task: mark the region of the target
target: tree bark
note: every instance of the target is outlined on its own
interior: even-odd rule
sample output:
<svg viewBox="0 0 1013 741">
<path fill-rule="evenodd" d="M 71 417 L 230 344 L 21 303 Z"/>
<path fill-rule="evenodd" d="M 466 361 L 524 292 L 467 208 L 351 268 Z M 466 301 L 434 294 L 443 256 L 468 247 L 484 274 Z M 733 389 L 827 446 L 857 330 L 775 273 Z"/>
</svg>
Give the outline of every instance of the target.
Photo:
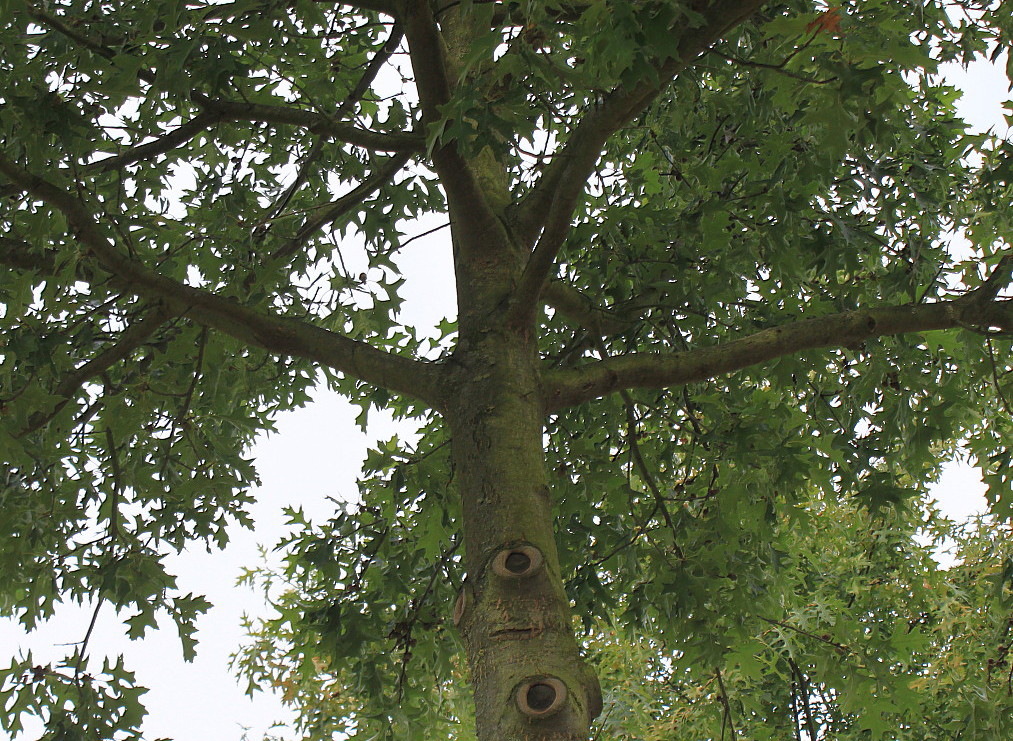
<svg viewBox="0 0 1013 741">
<path fill-rule="evenodd" d="M 545 471 L 542 439 L 544 411 L 534 347 L 526 333 L 490 327 L 458 355 L 446 413 L 453 437 L 454 479 L 462 497 L 467 576 L 454 616 L 465 644 L 475 701 L 479 741 L 587 741 L 591 722 L 601 709 L 601 696 L 597 677 L 581 659 L 573 631 L 569 601 L 565 594 L 554 538 L 552 504 Z"/>
</svg>

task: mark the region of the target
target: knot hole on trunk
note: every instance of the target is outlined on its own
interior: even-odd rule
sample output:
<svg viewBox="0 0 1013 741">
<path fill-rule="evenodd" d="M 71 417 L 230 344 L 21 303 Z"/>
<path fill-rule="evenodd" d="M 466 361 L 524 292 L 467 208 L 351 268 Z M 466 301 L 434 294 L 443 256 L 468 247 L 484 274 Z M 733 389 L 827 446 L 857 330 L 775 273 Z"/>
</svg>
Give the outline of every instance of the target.
<svg viewBox="0 0 1013 741">
<path fill-rule="evenodd" d="M 543 563 L 543 558 L 539 549 L 530 545 L 522 545 L 503 549 L 498 552 L 494 558 L 492 565 L 493 572 L 506 579 L 518 579 L 527 577 L 532 575 L 540 569 Z"/>
<path fill-rule="evenodd" d="M 532 718 L 544 718 L 555 714 L 561 710 L 567 698 L 567 690 L 565 684 L 556 677 L 539 677 L 528 679 L 520 685 L 516 693 L 516 701 L 521 712 L 525 715 Z"/>
</svg>

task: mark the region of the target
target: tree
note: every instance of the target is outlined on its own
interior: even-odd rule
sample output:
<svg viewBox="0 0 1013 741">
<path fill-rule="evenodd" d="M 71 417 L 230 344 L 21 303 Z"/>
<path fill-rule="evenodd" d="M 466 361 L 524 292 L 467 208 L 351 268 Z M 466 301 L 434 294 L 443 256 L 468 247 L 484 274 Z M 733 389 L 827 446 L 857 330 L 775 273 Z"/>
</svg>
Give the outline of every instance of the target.
<svg viewBox="0 0 1013 741">
<path fill-rule="evenodd" d="M 280 618 L 257 635 L 276 642 L 301 682 L 327 675 L 344 687 L 340 702 L 307 706 L 321 735 L 343 724 L 363 737 L 446 738 L 475 733 L 479 739 L 585 739 L 604 702 L 591 655 L 646 661 L 641 680 L 671 688 L 650 716 L 677 718 L 705 695 L 721 702 L 712 736 L 840 733 L 839 738 L 912 737 L 912 713 L 926 705 L 911 678 L 943 676 L 933 657 L 955 648 L 928 633 L 880 628 L 926 597 L 925 623 L 938 626 L 941 579 L 922 553 L 904 565 L 925 573 L 892 599 L 844 597 L 802 615 L 803 596 L 839 589 L 819 549 L 894 533 L 910 552 L 919 492 L 961 440 L 984 469 L 995 516 L 1010 516 L 1009 340 L 1010 144 L 964 130 L 937 65 L 1009 47 L 1011 9 L 974 2 L 763 3 L 758 0 L 507 2 L 245 0 L 217 3 L 4 0 L 2 12 L 2 292 L 4 332 L 0 445 L 6 464 L 0 605 L 30 627 L 63 599 L 110 602 L 138 637 L 163 613 L 175 619 L 188 652 L 204 598 L 178 592 L 161 559 L 191 542 L 225 543 L 228 521 L 242 522 L 256 470 L 243 452 L 278 412 L 304 404 L 317 378 L 362 405 L 418 421 L 418 442 L 388 441 L 367 459 L 361 504 L 314 528 L 296 512 Z M 139 719 L 138 691 L 123 664 L 92 667 L 82 644 L 60 669 L 14 661 L 1 684 L 8 732 L 28 706 L 46 717 L 51 739 L 131 737 Z M 430 213 L 449 218 L 459 315 L 431 336 L 399 323 L 397 256 Z M 859 568 L 886 577 L 899 566 L 870 546 Z M 872 632 L 860 668 L 832 658 Z M 1009 700 L 995 700 L 989 733 L 1009 731 Z M 269 649 L 243 657 L 252 677 L 270 676 Z M 689 685 L 679 670 L 708 666 L 711 685 Z M 1008 604 L 1011 569 L 996 571 L 998 605 Z M 352 249 L 365 268 L 349 271 L 343 253 Z M 722 666 L 744 693 L 732 699 Z M 949 703 L 937 686 L 936 718 Z M 839 527 L 816 527 L 821 511 Z"/>
</svg>

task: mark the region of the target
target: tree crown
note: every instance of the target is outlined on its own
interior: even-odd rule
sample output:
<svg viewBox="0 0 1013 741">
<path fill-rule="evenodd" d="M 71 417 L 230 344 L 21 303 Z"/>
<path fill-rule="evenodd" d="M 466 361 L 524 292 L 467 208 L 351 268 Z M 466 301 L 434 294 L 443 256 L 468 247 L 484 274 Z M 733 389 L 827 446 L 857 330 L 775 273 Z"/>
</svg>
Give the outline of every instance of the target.
<svg viewBox="0 0 1013 741">
<path fill-rule="evenodd" d="M 215 2 L 0 2 L 0 252 L 2 457 L 0 606 L 31 628 L 65 599 L 109 601 L 139 637 L 164 613 L 177 622 L 187 652 L 205 598 L 179 592 L 161 561 L 191 543 L 225 544 L 229 522 L 243 523 L 257 475 L 247 449 L 279 412 L 306 404 L 318 379 L 368 410 L 382 407 L 418 424 L 419 440 L 382 443 L 365 461 L 360 502 L 318 525 L 293 517 L 278 617 L 259 626 L 240 663 L 255 681 L 284 686 L 312 732 L 441 739 L 472 734 L 461 645 L 449 608 L 468 591 L 462 545 L 467 538 L 450 427 L 482 422 L 457 391 L 514 366 L 487 404 L 498 409 L 521 384 L 545 419 L 545 458 L 559 559 L 549 559 L 605 680 L 604 732 L 617 738 L 716 737 L 785 738 L 938 738 L 973 721 L 975 738 L 1001 737 L 1010 720 L 996 680 L 1009 648 L 998 614 L 1008 608 L 1010 571 L 995 523 L 1013 513 L 1009 422 L 1010 143 L 966 130 L 938 66 L 1006 50 L 1012 25 L 1009 7 L 937 2 L 763 3 L 753 0 L 506 2 L 246 0 Z M 91 667 L 83 644 L 64 666 L 35 673 L 29 657 L 3 674 L 1 727 L 15 732 L 27 707 L 46 716 L 52 738 L 135 736 L 138 696 L 123 665 Z M 935 567 L 917 532 L 950 533 L 920 497 L 960 442 L 982 467 L 995 519 L 959 537 L 967 558 L 952 572 Z M 457 315 L 430 329 L 404 323 L 399 254 L 432 229 L 453 240 Z M 972 681 L 952 665 L 984 660 L 990 670 Z"/>
</svg>

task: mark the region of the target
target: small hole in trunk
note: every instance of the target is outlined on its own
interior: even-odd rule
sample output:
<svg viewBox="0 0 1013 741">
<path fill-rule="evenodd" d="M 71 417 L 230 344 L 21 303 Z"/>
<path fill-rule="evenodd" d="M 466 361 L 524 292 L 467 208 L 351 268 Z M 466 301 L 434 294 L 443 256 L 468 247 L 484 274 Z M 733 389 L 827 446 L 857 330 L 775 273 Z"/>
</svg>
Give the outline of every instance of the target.
<svg viewBox="0 0 1013 741">
<path fill-rule="evenodd" d="M 567 689 L 565 684 L 556 677 L 543 676 L 529 679 L 518 687 L 516 694 L 516 701 L 521 712 L 533 719 L 543 719 L 554 715 L 564 708 L 567 696 Z"/>
<path fill-rule="evenodd" d="M 518 551 L 514 551 L 509 554 L 505 561 L 506 568 L 512 573 L 519 574 L 524 572 L 529 569 L 531 562 L 530 557 L 525 553 Z"/>
<path fill-rule="evenodd" d="M 526 698 L 528 706 L 533 710 L 543 712 L 551 707 L 556 697 L 556 690 L 548 684 L 538 683 L 529 687 Z"/>
<path fill-rule="evenodd" d="M 491 565 L 494 572 L 501 577 L 510 580 L 524 579 L 532 576 L 540 570 L 543 564 L 543 558 L 541 553 L 536 547 L 529 544 L 511 544 L 496 554 Z"/>
</svg>

